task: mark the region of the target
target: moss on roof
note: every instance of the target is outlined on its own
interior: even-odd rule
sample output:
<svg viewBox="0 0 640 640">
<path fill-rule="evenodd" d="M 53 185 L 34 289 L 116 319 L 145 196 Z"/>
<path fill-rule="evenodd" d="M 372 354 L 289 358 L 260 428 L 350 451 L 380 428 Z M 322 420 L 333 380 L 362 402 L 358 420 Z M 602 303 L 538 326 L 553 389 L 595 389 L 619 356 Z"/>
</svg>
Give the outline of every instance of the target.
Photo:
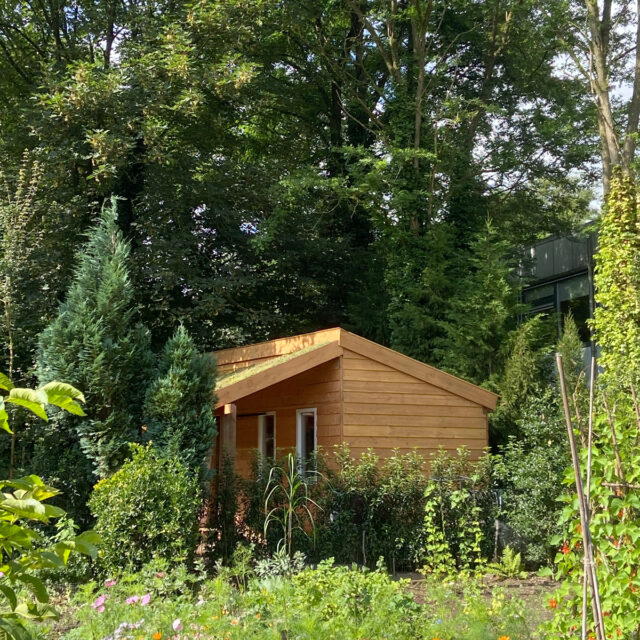
<svg viewBox="0 0 640 640">
<path fill-rule="evenodd" d="M 222 389 L 260 373 L 285 362 L 289 361 L 330 343 L 330 340 L 304 348 L 284 355 L 269 359 L 265 361 L 239 369 L 220 374 L 217 379 L 216 390 Z"/>
</svg>

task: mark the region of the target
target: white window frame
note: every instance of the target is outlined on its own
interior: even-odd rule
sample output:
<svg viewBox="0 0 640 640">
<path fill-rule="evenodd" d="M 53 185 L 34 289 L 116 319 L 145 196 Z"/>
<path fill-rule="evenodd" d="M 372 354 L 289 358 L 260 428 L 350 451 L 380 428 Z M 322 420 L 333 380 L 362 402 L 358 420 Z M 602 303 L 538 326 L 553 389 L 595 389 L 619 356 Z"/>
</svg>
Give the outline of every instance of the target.
<svg viewBox="0 0 640 640">
<path fill-rule="evenodd" d="M 277 454 L 276 455 L 277 447 L 277 425 L 276 412 L 266 412 L 258 416 L 258 449 L 261 456 L 266 458 L 265 450 L 265 422 L 264 418 L 267 416 L 273 416 L 274 432 L 274 447 L 273 460 L 275 461 Z"/>
<path fill-rule="evenodd" d="M 304 470 L 303 463 L 303 451 L 301 450 L 302 438 L 302 415 L 304 414 L 313 413 L 314 417 L 314 452 L 317 452 L 317 437 L 318 431 L 317 408 L 313 407 L 314 408 L 304 408 L 296 410 L 296 450 L 299 461 L 301 474 Z"/>
</svg>

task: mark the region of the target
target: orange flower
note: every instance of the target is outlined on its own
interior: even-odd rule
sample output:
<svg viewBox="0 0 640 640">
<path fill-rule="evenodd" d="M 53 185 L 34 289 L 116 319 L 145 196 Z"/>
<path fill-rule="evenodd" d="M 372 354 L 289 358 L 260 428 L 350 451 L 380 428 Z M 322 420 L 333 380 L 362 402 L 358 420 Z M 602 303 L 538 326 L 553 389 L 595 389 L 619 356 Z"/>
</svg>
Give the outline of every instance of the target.
<svg viewBox="0 0 640 640">
<path fill-rule="evenodd" d="M 497 639 L 500 640 L 511 640 L 509 636 L 503 635 L 505 636 L 501 636 Z"/>
<path fill-rule="evenodd" d="M 160 632 L 156 632 L 153 636 L 153 640 L 161 640 L 162 636 L 162 633 Z"/>
<path fill-rule="evenodd" d="M 553 609 L 557 608 L 557 601 L 553 598 L 552 597 L 549 601 L 549 606 L 552 610 Z"/>
<path fill-rule="evenodd" d="M 235 618 L 231 621 L 231 625 L 236 626 L 234 625 L 238 625 L 239 621 L 237 618 Z"/>
<path fill-rule="evenodd" d="M 571 550 L 566 541 L 561 550 L 564 555 L 568 554 L 572 551 Z"/>
<path fill-rule="evenodd" d="M 261 614 L 259 613 L 257 613 L 255 617 L 259 620 L 261 618 Z"/>
</svg>

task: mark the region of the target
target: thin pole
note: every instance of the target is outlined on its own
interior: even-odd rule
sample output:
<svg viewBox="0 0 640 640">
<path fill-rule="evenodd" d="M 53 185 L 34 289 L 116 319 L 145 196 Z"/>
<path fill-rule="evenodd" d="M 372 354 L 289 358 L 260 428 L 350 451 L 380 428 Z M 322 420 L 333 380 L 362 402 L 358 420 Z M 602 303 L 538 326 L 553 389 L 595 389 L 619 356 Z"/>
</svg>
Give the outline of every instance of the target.
<svg viewBox="0 0 640 640">
<path fill-rule="evenodd" d="M 562 355 L 556 352 L 556 361 L 566 423 L 570 446 L 579 506 L 584 551 L 585 555 L 585 564 L 589 564 L 587 574 L 591 591 L 594 619 L 594 625 L 598 640 L 605 640 L 604 627 L 593 556 L 593 552 L 587 515 L 588 508 L 586 504 L 573 429 L 564 375 Z"/>
<path fill-rule="evenodd" d="M 592 457 L 593 431 L 594 395 L 595 367 L 596 361 L 593 355 L 591 361 L 590 374 L 589 397 L 588 434 L 587 442 L 588 450 L 587 469 L 586 492 L 586 514 L 587 524 L 590 524 L 590 500 Z M 587 560 L 587 555 L 585 552 L 584 557 L 583 584 L 582 621 L 582 640 L 587 640 L 587 621 L 588 599 L 588 580 L 587 575 L 589 568 Z"/>
</svg>

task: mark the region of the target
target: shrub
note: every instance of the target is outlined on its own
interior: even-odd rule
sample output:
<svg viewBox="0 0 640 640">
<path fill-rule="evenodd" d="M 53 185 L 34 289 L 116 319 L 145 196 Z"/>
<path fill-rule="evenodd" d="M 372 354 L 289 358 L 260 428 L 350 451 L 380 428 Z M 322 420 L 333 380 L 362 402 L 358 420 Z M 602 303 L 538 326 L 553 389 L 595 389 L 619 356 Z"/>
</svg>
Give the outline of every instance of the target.
<svg viewBox="0 0 640 640">
<path fill-rule="evenodd" d="M 496 467 L 503 486 L 501 515 L 513 531 L 515 538 L 512 542 L 522 552 L 526 564 L 536 567 L 551 562 L 555 552 L 549 542 L 552 536 L 558 533 L 558 524 L 561 508 L 558 498 L 563 491 L 564 472 L 570 461 L 563 415 L 556 399 L 556 392 L 550 389 L 543 397 L 531 399 L 522 410 L 523 416 L 519 423 L 520 438 L 511 437 L 503 449 L 501 461 Z"/>
<path fill-rule="evenodd" d="M 320 452 L 317 457 L 317 475 L 307 487 L 310 508 L 314 523 L 315 536 L 309 536 L 312 526 L 294 527 L 292 548 L 302 551 L 309 557 L 316 560 L 332 557 L 341 563 L 356 562 L 372 566 L 382 555 L 390 568 L 414 567 L 423 554 L 420 547 L 426 477 L 423 472 L 425 462 L 423 457 L 414 452 L 403 455 L 396 453 L 383 463 L 373 451 L 364 452 L 358 460 L 352 459 L 348 446 L 342 445 L 334 451 L 335 465 L 330 465 L 326 454 Z M 241 482 L 244 524 L 255 534 L 252 540 L 259 539 L 267 549 L 274 550 L 281 535 L 271 526 L 266 540 L 262 539 L 266 514 L 264 506 L 270 468 L 267 462 L 256 457 L 252 469 L 252 478 Z M 304 518 L 301 509 L 299 515 Z"/>
<path fill-rule="evenodd" d="M 497 505 L 493 484 L 492 458 L 487 453 L 476 462 L 471 461 L 469 451 L 464 447 L 460 447 L 455 457 L 442 448 L 431 458 L 431 477 L 425 491 L 424 524 L 425 550 L 427 564 L 424 569 L 428 572 L 443 572 L 472 569 L 481 564 L 491 551 L 491 532 L 497 511 Z"/>
<path fill-rule="evenodd" d="M 98 562 L 104 571 L 117 573 L 125 569 L 133 570 L 138 569 L 155 558 L 163 558 L 173 564 L 189 560 L 192 556 L 197 541 L 197 515 L 201 502 L 198 478 L 177 460 L 160 456 L 149 446 L 132 445 L 133 458 L 124 464 L 120 470 L 97 484 L 88 504 L 96 520 L 96 529 L 104 540 Z"/>
<path fill-rule="evenodd" d="M 216 426 L 214 413 L 215 397 L 212 392 L 215 387 L 215 363 L 211 355 L 201 355 L 197 350 L 193 340 L 184 327 L 180 325 L 172 338 L 168 340 L 158 360 L 154 380 L 147 390 L 144 407 L 144 414 L 148 430 L 147 435 L 154 447 L 167 456 L 178 458 L 195 473 L 199 474 L 204 486 L 210 475 L 208 461 L 216 433 Z"/>
</svg>

